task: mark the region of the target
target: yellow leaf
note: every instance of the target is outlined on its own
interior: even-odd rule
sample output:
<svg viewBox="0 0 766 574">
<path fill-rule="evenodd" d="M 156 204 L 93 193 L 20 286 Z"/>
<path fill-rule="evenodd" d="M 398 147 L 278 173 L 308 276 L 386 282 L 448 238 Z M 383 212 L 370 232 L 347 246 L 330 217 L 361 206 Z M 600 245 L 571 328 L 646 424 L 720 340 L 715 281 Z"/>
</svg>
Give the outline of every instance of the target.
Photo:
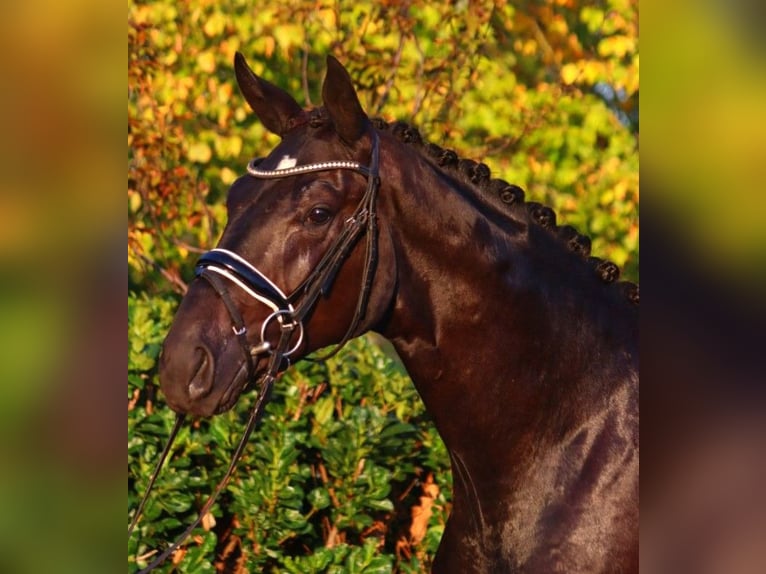
<svg viewBox="0 0 766 574">
<path fill-rule="evenodd" d="M 554 16 L 548 26 L 548 30 L 563 37 L 568 33 L 568 26 L 566 20 L 562 16 L 558 15 Z"/>
<path fill-rule="evenodd" d="M 203 142 L 198 142 L 191 145 L 188 150 L 187 156 L 190 161 L 201 163 L 205 163 L 209 162 L 212 156 L 212 151 L 209 145 Z"/>
<path fill-rule="evenodd" d="M 602 80 L 605 75 L 606 69 L 605 64 L 599 61 L 591 60 L 586 63 L 583 69 L 584 80 L 589 84 L 594 84 L 599 81 Z"/>
<path fill-rule="evenodd" d="M 128 200 L 129 208 L 130 212 L 135 213 L 140 209 L 142 203 L 142 199 L 139 193 L 132 190 L 128 190 Z"/>
<path fill-rule="evenodd" d="M 171 66 L 177 61 L 178 57 L 178 53 L 174 51 L 169 51 L 162 60 L 163 64 L 166 66 Z"/>
<path fill-rule="evenodd" d="M 620 58 L 635 50 L 635 39 L 631 37 L 622 35 L 617 35 L 602 39 L 598 46 L 598 51 L 601 56 L 608 56 L 613 55 Z"/>
<path fill-rule="evenodd" d="M 235 181 L 237 177 L 237 173 L 231 169 L 227 167 L 223 167 L 220 172 L 219 176 L 222 182 L 227 185 L 231 185 Z"/>
<path fill-rule="evenodd" d="M 538 45 L 536 41 L 532 39 L 527 39 L 523 44 L 521 51 L 522 54 L 526 56 L 534 55 L 537 51 Z"/>
<path fill-rule="evenodd" d="M 207 19 L 203 27 L 203 31 L 209 38 L 220 34 L 223 32 L 225 26 L 226 20 L 222 13 L 216 12 Z"/>
<path fill-rule="evenodd" d="M 242 139 L 238 136 L 226 137 L 218 135 L 214 141 L 216 153 L 220 156 L 227 157 L 236 157 L 240 154 L 242 147 Z"/>
<path fill-rule="evenodd" d="M 243 142 L 241 137 L 237 136 L 232 136 L 229 141 L 230 149 L 232 156 L 236 157 L 241 153 L 242 147 Z"/>
<path fill-rule="evenodd" d="M 269 58 L 271 57 L 274 51 L 276 42 L 273 36 L 268 36 L 264 38 L 264 45 L 265 43 L 264 52 L 266 57 Z"/>
<path fill-rule="evenodd" d="M 564 65 L 561 69 L 560 75 L 562 80 L 566 85 L 570 85 L 574 83 L 578 78 L 579 74 L 579 70 L 577 65 L 573 63 L 569 63 Z"/>
<path fill-rule="evenodd" d="M 241 42 L 238 37 L 232 37 L 222 41 L 219 46 L 220 52 L 223 56 L 224 61 L 229 62 L 233 60 L 235 52 L 239 50 Z"/>
<path fill-rule="evenodd" d="M 200 69 L 206 73 L 210 73 L 214 72 L 216 67 L 214 55 L 210 51 L 205 51 L 200 54 L 197 58 L 197 64 Z"/>
</svg>

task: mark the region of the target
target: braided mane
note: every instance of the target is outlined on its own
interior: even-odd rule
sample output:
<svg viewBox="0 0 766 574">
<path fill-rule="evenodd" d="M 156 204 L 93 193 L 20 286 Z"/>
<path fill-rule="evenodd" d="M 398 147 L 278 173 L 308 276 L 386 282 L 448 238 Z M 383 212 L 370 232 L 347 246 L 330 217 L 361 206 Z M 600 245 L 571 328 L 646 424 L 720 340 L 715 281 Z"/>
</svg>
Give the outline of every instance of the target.
<svg viewBox="0 0 766 574">
<path fill-rule="evenodd" d="M 602 282 L 606 284 L 614 283 L 632 303 L 638 305 L 639 301 L 639 288 L 637 284 L 625 281 L 617 281 L 621 269 L 611 261 L 590 255 L 591 245 L 590 238 L 580 233 L 570 225 L 556 225 L 556 212 L 551 208 L 539 203 L 525 200 L 525 191 L 520 187 L 500 179 L 491 177 L 491 170 L 486 164 L 468 159 L 459 158 L 455 151 L 424 141 L 417 128 L 399 120 L 390 124 L 381 118 L 375 118 L 371 120 L 376 129 L 389 130 L 400 141 L 416 148 L 438 166 L 465 183 L 473 185 L 481 191 L 500 198 L 502 202 L 510 206 L 525 206 L 531 222 L 543 228 L 563 242 L 569 250 L 581 256 L 594 271 Z"/>
<path fill-rule="evenodd" d="M 617 281 L 621 270 L 614 262 L 590 255 L 591 245 L 591 238 L 579 233 L 572 225 L 556 225 L 556 212 L 551 208 L 539 203 L 525 200 L 525 192 L 521 187 L 498 178 L 492 178 L 490 169 L 486 164 L 468 159 L 460 158 L 454 150 L 443 148 L 435 144 L 424 141 L 418 129 L 402 121 L 388 122 L 381 118 L 372 118 L 372 123 L 375 128 L 382 131 L 389 130 L 398 140 L 415 148 L 434 164 L 466 184 L 472 185 L 484 193 L 497 197 L 508 206 L 523 206 L 526 210 L 530 222 L 539 226 L 564 243 L 568 249 L 583 258 L 604 284 L 615 284 L 629 301 L 638 306 L 639 301 L 639 285 L 626 281 Z M 324 109 L 320 107 L 309 111 L 307 120 L 310 126 L 316 128 L 325 124 L 329 119 Z"/>
</svg>

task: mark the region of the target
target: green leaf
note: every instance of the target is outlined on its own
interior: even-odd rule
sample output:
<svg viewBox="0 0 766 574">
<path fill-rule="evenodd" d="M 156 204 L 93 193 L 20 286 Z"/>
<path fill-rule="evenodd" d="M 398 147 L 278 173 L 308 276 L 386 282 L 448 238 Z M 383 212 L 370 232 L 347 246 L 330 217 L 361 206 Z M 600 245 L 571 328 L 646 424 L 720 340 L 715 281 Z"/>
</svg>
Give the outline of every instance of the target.
<svg viewBox="0 0 766 574">
<path fill-rule="evenodd" d="M 334 403 L 332 397 L 323 397 L 318 400 L 314 406 L 313 410 L 316 421 L 321 425 L 323 425 L 329 421 L 333 413 Z"/>
<path fill-rule="evenodd" d="M 322 488 L 316 488 L 309 492 L 307 499 L 309 503 L 314 509 L 319 510 L 326 508 L 330 505 L 331 502 L 329 494 L 326 489 Z"/>
<path fill-rule="evenodd" d="M 388 499 L 379 499 L 381 500 L 370 499 L 365 502 L 365 506 L 374 510 L 387 511 L 393 511 L 394 507 L 393 503 Z"/>
</svg>

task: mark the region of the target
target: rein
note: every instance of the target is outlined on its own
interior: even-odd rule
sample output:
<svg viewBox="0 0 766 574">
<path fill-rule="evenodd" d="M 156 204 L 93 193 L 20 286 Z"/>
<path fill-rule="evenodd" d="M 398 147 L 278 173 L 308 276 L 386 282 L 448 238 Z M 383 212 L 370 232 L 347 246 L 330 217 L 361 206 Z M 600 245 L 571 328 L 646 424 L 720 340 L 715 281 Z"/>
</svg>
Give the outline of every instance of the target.
<svg viewBox="0 0 766 574">
<path fill-rule="evenodd" d="M 261 160 L 252 160 L 247 166 L 248 174 L 259 179 L 277 179 L 310 173 L 341 169 L 351 170 L 366 176 L 367 187 L 355 211 L 344 223 L 344 228 L 315 267 L 297 288 L 288 296 L 265 274 L 235 252 L 219 248 L 213 249 L 202 255 L 195 269 L 195 276 L 206 280 L 222 300 L 232 321 L 232 330 L 245 355 L 247 374 L 243 389 L 254 380 L 256 359 L 264 355 L 270 356 L 268 367 L 255 386 L 259 387 L 258 397 L 225 474 L 201 509 L 193 523 L 169 547 L 138 574 L 149 572 L 164 562 L 185 540 L 199 524 L 229 480 L 252 432 L 261 419 L 274 382 L 280 373 L 289 367 L 291 355 L 300 348 L 304 340 L 304 320 L 313 309 L 320 296 L 328 295 L 337 274 L 363 233 L 367 236 L 362 282 L 353 317 L 343 338 L 329 354 L 311 360 L 322 361 L 334 356 L 353 336 L 366 313 L 378 258 L 376 197 L 380 185 L 379 170 L 379 136 L 373 129 L 370 166 L 351 161 L 330 161 L 272 170 L 264 170 L 257 167 Z M 247 337 L 248 330 L 241 312 L 230 296 L 224 279 L 252 298 L 273 310 L 261 324 L 259 344 L 251 345 Z M 130 537 L 176 435 L 184 420 L 184 415 L 177 415 L 171 434 L 128 530 Z M 267 328 L 274 320 L 280 326 L 279 342 L 274 347 L 267 339 Z"/>
</svg>

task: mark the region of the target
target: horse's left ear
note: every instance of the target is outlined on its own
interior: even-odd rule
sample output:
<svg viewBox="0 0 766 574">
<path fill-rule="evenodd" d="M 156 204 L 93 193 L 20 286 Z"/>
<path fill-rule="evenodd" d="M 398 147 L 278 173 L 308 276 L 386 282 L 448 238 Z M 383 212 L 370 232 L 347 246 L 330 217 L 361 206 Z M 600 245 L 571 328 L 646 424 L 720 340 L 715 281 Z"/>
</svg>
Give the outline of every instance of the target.
<svg viewBox="0 0 766 574">
<path fill-rule="evenodd" d="M 329 54 L 327 60 L 327 73 L 323 84 L 322 95 L 325 107 L 334 124 L 337 134 L 348 144 L 353 144 L 360 138 L 365 131 L 369 123 L 369 119 L 363 110 L 359 101 L 350 76 L 346 70 L 338 60 Z"/>
<path fill-rule="evenodd" d="M 280 137 L 290 129 L 292 120 L 302 113 L 302 108 L 289 94 L 280 88 L 257 76 L 247 64 L 243 55 L 237 51 L 235 55 L 235 73 L 239 87 L 250 106 L 267 129 Z"/>
</svg>

